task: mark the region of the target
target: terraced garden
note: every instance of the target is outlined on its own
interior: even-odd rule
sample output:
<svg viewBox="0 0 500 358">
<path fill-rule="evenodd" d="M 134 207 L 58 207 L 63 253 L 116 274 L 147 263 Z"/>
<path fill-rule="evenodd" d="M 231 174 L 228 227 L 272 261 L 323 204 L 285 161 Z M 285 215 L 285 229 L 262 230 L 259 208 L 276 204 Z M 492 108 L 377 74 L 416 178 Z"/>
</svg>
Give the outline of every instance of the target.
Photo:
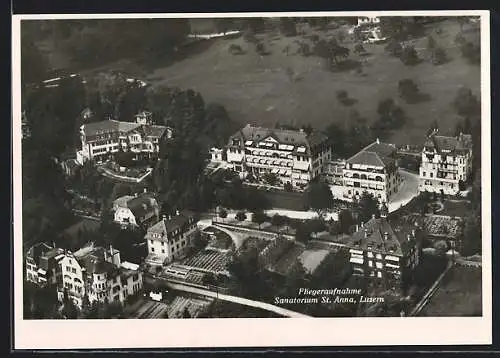
<svg viewBox="0 0 500 358">
<path fill-rule="evenodd" d="M 200 271 L 206 272 L 210 272 L 216 274 L 220 273 L 224 274 L 230 259 L 228 254 L 217 250 L 204 249 L 206 250 L 201 251 L 195 255 L 186 259 L 181 263 L 185 266 L 188 266 Z"/>
</svg>

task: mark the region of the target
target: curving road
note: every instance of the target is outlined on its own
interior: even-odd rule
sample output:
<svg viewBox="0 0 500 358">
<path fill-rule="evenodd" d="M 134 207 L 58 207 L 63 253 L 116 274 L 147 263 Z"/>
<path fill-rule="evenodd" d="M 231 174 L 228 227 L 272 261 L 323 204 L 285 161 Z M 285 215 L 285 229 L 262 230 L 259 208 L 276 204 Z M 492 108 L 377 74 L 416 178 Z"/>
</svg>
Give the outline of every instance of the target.
<svg viewBox="0 0 500 358">
<path fill-rule="evenodd" d="M 393 212 L 403 206 L 407 205 L 414 197 L 418 196 L 419 192 L 419 175 L 407 171 L 402 169 L 399 169 L 400 174 L 404 180 L 400 185 L 398 192 L 392 196 L 389 202 L 388 208 L 389 212 Z"/>
<path fill-rule="evenodd" d="M 312 318 L 310 316 L 280 307 L 267 303 L 248 299 L 236 296 L 227 295 L 203 289 L 192 287 L 185 285 L 168 282 L 167 284 L 171 289 L 181 291 L 202 295 L 215 298 L 222 300 L 231 302 L 264 310 L 273 312 L 279 315 L 292 318 Z"/>
</svg>

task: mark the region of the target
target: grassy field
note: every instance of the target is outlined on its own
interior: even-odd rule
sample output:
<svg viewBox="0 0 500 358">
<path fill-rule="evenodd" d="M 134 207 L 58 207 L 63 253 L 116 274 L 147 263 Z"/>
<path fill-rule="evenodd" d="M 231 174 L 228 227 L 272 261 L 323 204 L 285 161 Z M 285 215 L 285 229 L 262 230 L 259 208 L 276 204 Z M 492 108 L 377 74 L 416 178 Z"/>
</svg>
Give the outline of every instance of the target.
<svg viewBox="0 0 500 358">
<path fill-rule="evenodd" d="M 408 117 L 406 125 L 388 140 L 396 144 L 421 144 L 422 139 L 433 120 L 437 120 L 442 132 L 452 132 L 456 122 L 456 116 L 450 104 L 460 86 L 470 87 L 475 95 L 480 95 L 480 67 L 468 64 L 460 55 L 458 47 L 454 43 L 455 36 L 460 30 L 458 23 L 452 19 L 439 23 L 428 25 L 427 33 L 432 33 L 438 45 L 445 49 L 451 61 L 436 67 L 427 60 L 426 37 L 414 40 L 414 45 L 423 61 L 415 66 L 406 66 L 398 59 L 390 56 L 384 52 L 384 45 L 365 44 L 365 48 L 371 54 L 363 59 L 356 55 L 351 55 L 351 59 L 362 62 L 364 75 L 357 74 L 353 71 L 331 72 L 325 69 L 323 60 L 315 56 L 304 56 L 297 54 L 297 41 L 312 42 L 304 37 L 316 33 L 323 37 L 335 36 L 339 29 L 323 31 L 305 28 L 303 34 L 295 37 L 285 37 L 277 33 L 258 35 L 269 54 L 265 56 L 257 55 L 254 45 L 245 42 L 243 38 L 229 39 L 215 39 L 191 46 L 192 54 L 177 62 L 167 59 L 141 65 L 135 60 L 124 59 L 119 63 L 106 66 L 99 69 L 137 68 L 137 76 L 142 76 L 153 85 L 169 85 L 199 91 L 207 103 L 216 102 L 224 105 L 233 119 L 242 125 L 249 123 L 257 125 L 272 126 L 277 122 L 298 125 L 309 123 L 320 129 L 331 123 L 348 124 L 350 111 L 353 107 L 370 123 L 377 119 L 376 109 L 379 101 L 388 98 L 397 99 L 398 80 L 412 78 L 423 92 L 432 98 L 427 102 L 414 104 L 399 103 Z M 72 66 L 67 58 L 57 51 L 57 47 L 46 41 L 43 45 L 43 51 L 50 55 L 54 67 Z M 337 90 L 346 90 L 356 103 L 351 108 L 340 104 L 336 97 Z M 479 42 L 479 32 L 465 25 L 464 36 L 472 41 Z M 245 54 L 231 55 L 228 50 L 232 44 L 240 45 Z M 437 35 L 434 29 L 439 26 L 444 31 Z M 355 44 L 343 42 L 352 51 Z M 288 46 L 288 54 L 283 51 Z"/>
<path fill-rule="evenodd" d="M 443 283 L 421 312 L 420 316 L 480 316 L 482 311 L 482 274 L 480 268 L 472 268 L 460 266 L 455 266 L 443 279 Z"/>
<path fill-rule="evenodd" d="M 168 84 L 199 91 L 207 102 L 218 102 L 225 106 L 233 119 L 242 124 L 251 123 L 259 125 L 272 126 L 277 122 L 298 125 L 305 123 L 321 128 L 333 122 L 342 123 L 348 121 L 350 108 L 341 105 L 335 98 L 335 91 L 344 89 L 358 102 L 354 106 L 370 123 L 377 118 L 376 109 L 379 99 L 396 98 L 398 81 L 405 78 L 411 78 L 418 84 L 422 92 L 431 95 L 431 100 L 425 103 L 411 104 L 401 103 L 409 119 L 404 129 L 393 136 L 392 141 L 398 144 L 419 144 L 432 121 L 437 119 L 442 131 L 453 130 L 456 119 L 450 104 L 460 86 L 470 87 L 475 94 L 479 95 L 480 85 L 480 67 L 467 64 L 460 56 L 459 51 L 453 41 L 460 28 L 456 22 L 450 20 L 433 26 L 439 26 L 445 30 L 441 35 L 434 34 L 437 44 L 445 48 L 451 60 L 444 65 L 435 66 L 426 61 L 412 67 L 405 66 L 399 59 L 391 57 L 384 52 L 384 45 L 364 45 L 370 54 L 363 65 L 364 77 L 348 71 L 333 73 L 325 70 L 322 60 L 314 56 L 305 57 L 294 53 L 295 40 L 304 40 L 302 36 L 284 37 L 278 34 L 261 35 L 261 39 L 271 54 L 262 57 L 256 53 L 253 44 L 246 43 L 242 38 L 213 40 L 211 46 L 201 53 L 166 67 L 153 68 L 147 79 L 154 84 Z M 426 58 L 426 38 L 415 40 L 415 46 L 421 58 Z M 231 55 L 228 51 L 230 44 L 239 44 L 246 53 L 242 55 Z M 478 31 L 466 31 L 466 38 L 478 38 Z M 290 46 L 289 56 L 282 52 L 286 46 Z M 293 71 L 293 80 L 287 73 L 287 69 Z M 428 28 L 429 33 L 433 33 L 433 28 Z M 353 44 L 348 45 L 352 52 Z"/>
</svg>

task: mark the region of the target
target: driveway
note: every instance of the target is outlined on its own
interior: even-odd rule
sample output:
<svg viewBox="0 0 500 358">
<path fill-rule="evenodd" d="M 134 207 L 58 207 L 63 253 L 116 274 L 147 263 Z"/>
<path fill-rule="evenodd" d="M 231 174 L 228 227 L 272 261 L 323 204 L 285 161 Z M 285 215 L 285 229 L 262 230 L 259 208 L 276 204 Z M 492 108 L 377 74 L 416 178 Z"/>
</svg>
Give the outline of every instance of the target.
<svg viewBox="0 0 500 358">
<path fill-rule="evenodd" d="M 407 171 L 399 168 L 399 172 L 403 180 L 400 186 L 398 192 L 391 197 L 388 208 L 389 212 L 393 212 L 403 206 L 407 205 L 414 197 L 418 196 L 419 192 L 419 175 Z"/>
</svg>

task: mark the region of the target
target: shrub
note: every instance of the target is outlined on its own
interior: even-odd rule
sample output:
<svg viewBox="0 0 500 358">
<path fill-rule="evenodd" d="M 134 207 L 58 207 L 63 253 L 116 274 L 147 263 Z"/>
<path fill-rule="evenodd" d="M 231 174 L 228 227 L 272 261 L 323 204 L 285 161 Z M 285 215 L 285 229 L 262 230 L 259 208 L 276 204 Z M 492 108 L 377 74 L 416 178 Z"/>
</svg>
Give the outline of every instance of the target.
<svg viewBox="0 0 500 358">
<path fill-rule="evenodd" d="M 413 46 L 407 46 L 405 47 L 404 47 L 400 58 L 401 60 L 405 65 L 410 66 L 416 65 L 419 61 L 418 55 L 416 51 Z"/>
<path fill-rule="evenodd" d="M 337 99 L 341 102 L 343 102 L 348 99 L 348 92 L 345 90 L 340 90 L 336 92 Z"/>
<path fill-rule="evenodd" d="M 460 49 L 462 57 L 467 60 L 470 64 L 480 64 L 480 60 L 481 56 L 480 51 L 480 47 L 469 42 L 464 42 L 466 43 L 461 44 Z"/>
<path fill-rule="evenodd" d="M 398 88 L 398 92 L 400 97 L 407 101 L 411 101 L 415 99 L 416 99 L 419 94 L 419 90 L 417 85 L 413 80 L 409 79 L 404 79 L 399 81 Z"/>
<path fill-rule="evenodd" d="M 243 51 L 240 45 L 235 44 L 231 44 L 228 49 L 229 53 L 234 54 L 232 55 L 241 54 L 243 53 Z"/>
<path fill-rule="evenodd" d="M 401 44 L 399 42 L 395 40 L 391 40 L 385 47 L 385 51 L 389 53 L 391 55 L 395 57 L 401 57 L 403 52 L 403 48 Z"/>
<path fill-rule="evenodd" d="M 239 221 L 243 221 L 246 219 L 246 215 L 245 212 L 241 211 L 236 214 L 236 219 Z"/>
<path fill-rule="evenodd" d="M 432 55 L 432 63 L 435 65 L 440 65 L 446 62 L 447 61 L 447 57 L 446 53 L 444 49 L 440 47 L 438 47 L 434 49 Z"/>
</svg>

